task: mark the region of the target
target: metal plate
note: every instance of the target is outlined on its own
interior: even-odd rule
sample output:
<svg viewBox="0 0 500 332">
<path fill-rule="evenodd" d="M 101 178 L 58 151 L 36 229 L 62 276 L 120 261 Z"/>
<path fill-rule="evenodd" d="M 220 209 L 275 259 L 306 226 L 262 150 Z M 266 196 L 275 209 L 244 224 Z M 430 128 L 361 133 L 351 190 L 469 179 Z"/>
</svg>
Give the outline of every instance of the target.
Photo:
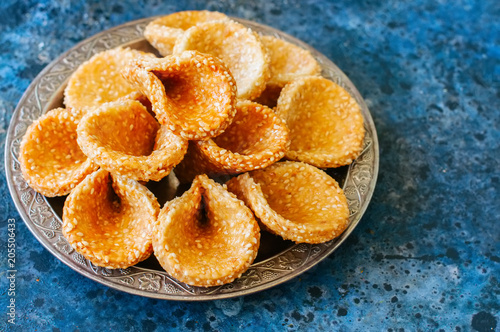
<svg viewBox="0 0 500 332">
<path fill-rule="evenodd" d="M 296 244 L 263 232 L 258 256 L 254 263 L 240 278 L 229 284 L 211 288 L 193 287 L 176 281 L 161 268 L 154 256 L 130 268 L 113 270 L 95 266 L 74 250 L 61 233 L 62 222 L 61 217 L 65 197 L 48 199 L 32 190 L 23 178 L 18 160 L 20 142 L 29 125 L 47 111 L 62 104 L 62 92 L 71 73 L 82 63 L 98 52 L 119 46 L 125 46 L 145 50 L 152 50 L 143 37 L 143 29 L 154 18 L 149 18 L 132 22 L 107 30 L 81 42 L 48 65 L 33 81 L 21 99 L 12 117 L 6 140 L 5 151 L 5 167 L 9 189 L 14 202 L 22 218 L 35 237 L 56 257 L 71 268 L 89 278 L 115 289 L 138 295 L 160 299 L 193 301 L 219 299 L 251 294 L 280 284 L 308 270 L 337 249 L 356 227 L 368 205 L 374 190 L 378 173 L 379 151 L 375 126 L 365 102 L 349 79 L 327 58 L 301 41 L 272 28 L 242 19 L 233 18 L 261 34 L 272 35 L 308 49 L 322 66 L 322 75 L 343 86 L 359 103 L 364 117 L 366 132 L 363 152 L 354 163 L 347 167 L 326 170 L 343 187 L 348 200 L 350 212 L 350 223 L 347 229 L 340 237 L 323 244 Z M 150 189 L 155 192 L 160 186 L 153 185 Z"/>
</svg>

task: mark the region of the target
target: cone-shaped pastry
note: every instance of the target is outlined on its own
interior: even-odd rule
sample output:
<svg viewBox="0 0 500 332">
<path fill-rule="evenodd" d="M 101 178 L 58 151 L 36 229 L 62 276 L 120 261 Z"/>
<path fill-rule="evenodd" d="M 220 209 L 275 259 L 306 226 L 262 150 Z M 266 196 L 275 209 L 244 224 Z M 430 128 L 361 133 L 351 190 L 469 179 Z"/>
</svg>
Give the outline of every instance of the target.
<svg viewBox="0 0 500 332">
<path fill-rule="evenodd" d="M 97 164 L 112 173 L 128 177 L 135 180 L 146 181 L 152 180 L 157 181 L 168 175 L 172 168 L 180 162 L 187 150 L 187 141 L 174 134 L 165 127 L 161 127 L 140 102 L 132 100 L 124 100 L 105 104 L 93 111 L 86 114 L 82 119 L 78 127 L 78 143 L 87 156 Z"/>
<path fill-rule="evenodd" d="M 268 84 L 282 87 L 293 80 L 302 76 L 319 75 L 321 71 L 321 67 L 310 52 L 298 46 L 272 36 L 261 36 L 261 40 L 266 48 L 270 58 L 270 63 L 269 67 L 270 71 L 270 77 Z"/>
<path fill-rule="evenodd" d="M 231 122 L 235 114 L 236 84 L 228 69 L 220 60 L 212 56 L 193 51 L 189 51 L 176 55 L 169 56 L 161 59 L 147 59 L 130 62 L 123 75 L 151 101 L 153 110 L 159 122 L 167 127 L 173 132 L 188 140 L 201 140 L 216 136 L 224 131 Z"/>
<path fill-rule="evenodd" d="M 249 101 L 240 101 L 237 105 L 237 113 L 232 123 L 223 134 L 205 141 L 191 141 L 188 152 L 182 162 L 175 168 L 175 173 L 181 182 L 189 182 L 198 174 L 218 175 L 227 174 L 235 174 L 257 169 L 263 168 L 279 160 L 284 156 L 289 144 L 288 137 L 288 130 L 282 120 L 268 107 Z"/>
<path fill-rule="evenodd" d="M 261 40 L 267 50 L 270 60 L 270 78 L 266 85 L 265 89 L 255 101 L 271 108 L 275 107 L 281 91 L 284 86 L 295 79 L 304 76 L 315 75 L 319 75 L 321 71 L 321 67 L 309 51 L 290 43 L 272 36 L 261 36 Z"/>
<path fill-rule="evenodd" d="M 92 109 L 107 102 L 114 101 L 138 90 L 130 85 L 122 76 L 123 68 L 130 60 L 143 57 L 154 58 L 153 54 L 126 48 L 116 48 L 110 50 L 104 51 L 97 54 L 79 66 L 76 71 L 72 74 L 64 91 L 64 101 L 66 106 L 76 109 Z"/>
<path fill-rule="evenodd" d="M 302 163 L 289 161 L 276 163 L 264 169 L 243 174 L 230 180 L 227 184 L 228 190 L 232 192 L 249 206 L 267 230 L 284 238 L 299 243 L 320 243 L 328 241 L 338 236 L 347 228 L 349 221 L 349 211 L 346 198 L 342 190 L 334 179 L 315 167 Z"/>
<path fill-rule="evenodd" d="M 178 12 L 155 19 L 146 26 L 144 33 L 145 38 L 158 50 L 161 55 L 166 56 L 172 53 L 177 38 L 181 36 L 187 29 L 200 23 L 218 20 L 228 20 L 229 18 L 224 14 L 217 12 L 202 10 L 204 11 L 186 11 Z"/>
<path fill-rule="evenodd" d="M 100 169 L 89 176 L 75 188 L 66 200 L 63 212 L 63 234 L 75 250 L 91 261 L 94 265 L 110 268 L 127 268 L 149 257 L 152 252 L 152 230 L 159 212 L 159 205 L 154 196 L 148 189 L 137 182 L 120 176 L 111 176 L 107 171 Z"/>
<path fill-rule="evenodd" d="M 163 208 L 159 216 L 155 228 L 153 240 L 154 252 L 163 268 L 176 279 L 189 285 L 207 287 L 228 283 L 241 276 L 245 272 L 256 257 L 260 241 L 260 229 L 251 211 L 240 201 L 218 184 L 204 175 L 200 175 L 194 181 L 190 189 L 181 196 L 167 203 Z"/>
<path fill-rule="evenodd" d="M 180 53 L 187 50 L 195 50 L 215 56 L 221 59 L 230 70 L 236 81 L 238 90 L 238 98 L 243 99 L 253 99 L 261 94 L 269 77 L 269 58 L 259 36 L 244 26 L 233 21 L 216 21 L 212 22 L 201 23 L 185 31 L 183 35 L 177 39 L 174 49 L 174 53 Z"/>
<path fill-rule="evenodd" d="M 81 150 L 77 142 L 77 127 L 81 114 L 72 110 L 58 108 L 48 112 L 32 124 L 28 129 L 22 140 L 19 155 L 19 160 L 23 176 L 29 185 L 37 192 L 49 197 L 66 195 L 89 174 L 98 168 Z"/>
<path fill-rule="evenodd" d="M 290 148 L 286 155 L 288 159 L 305 162 L 318 167 L 337 167 L 350 164 L 361 153 L 363 144 L 364 134 L 363 118 L 359 106 L 353 97 L 343 88 L 331 81 L 321 77 L 310 76 L 297 79 L 284 87 L 280 95 L 276 109 L 276 113 L 285 121 L 290 131 Z"/>
</svg>

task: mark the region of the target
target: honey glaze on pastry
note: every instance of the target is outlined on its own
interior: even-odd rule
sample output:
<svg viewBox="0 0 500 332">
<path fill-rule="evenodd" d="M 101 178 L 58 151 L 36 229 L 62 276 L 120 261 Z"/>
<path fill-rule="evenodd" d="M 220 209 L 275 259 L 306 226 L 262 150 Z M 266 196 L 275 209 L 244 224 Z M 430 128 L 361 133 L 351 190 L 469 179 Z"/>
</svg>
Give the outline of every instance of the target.
<svg viewBox="0 0 500 332">
<path fill-rule="evenodd" d="M 77 126 L 81 118 L 81 113 L 70 109 L 57 108 L 48 112 L 30 125 L 21 142 L 19 156 L 19 160 L 23 177 L 34 190 L 48 197 L 62 196 L 67 194 L 89 174 L 99 167 L 84 155 L 77 143 Z"/>
<path fill-rule="evenodd" d="M 90 175 L 73 190 L 66 200 L 63 211 L 63 234 L 74 249 L 97 266 L 112 268 L 126 268 L 148 258 L 153 251 L 152 242 L 152 230 L 160 209 L 159 205 L 155 197 L 147 188 L 135 181 L 116 175 L 111 176 L 107 171 L 101 169 Z"/>
<path fill-rule="evenodd" d="M 169 202 L 163 207 L 156 224 L 153 239 L 153 245 L 155 254 L 162 267 L 176 279 L 189 285 L 206 287 L 226 284 L 241 276 L 255 259 L 260 242 L 260 229 L 251 211 L 239 200 L 220 185 L 204 175 L 196 176 L 190 189 L 181 196 Z"/>
<path fill-rule="evenodd" d="M 284 238 L 299 243 L 322 243 L 333 239 L 341 234 L 347 227 L 349 223 L 349 211 L 346 197 L 336 181 L 324 172 L 310 165 L 303 163 L 287 161 L 276 163 L 264 169 L 243 174 L 230 180 L 227 184 L 228 190 L 234 193 L 249 206 L 267 230 Z"/>
</svg>

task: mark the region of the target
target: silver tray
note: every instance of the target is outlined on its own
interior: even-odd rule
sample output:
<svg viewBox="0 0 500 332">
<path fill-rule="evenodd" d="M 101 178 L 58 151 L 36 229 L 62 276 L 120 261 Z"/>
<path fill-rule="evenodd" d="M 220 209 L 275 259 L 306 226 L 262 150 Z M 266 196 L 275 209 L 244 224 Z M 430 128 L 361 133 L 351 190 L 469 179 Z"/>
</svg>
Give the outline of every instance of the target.
<svg viewBox="0 0 500 332">
<path fill-rule="evenodd" d="M 152 50 L 142 35 L 144 28 L 154 18 L 148 18 L 131 22 L 102 32 L 79 43 L 47 66 L 34 80 L 25 92 L 13 114 L 6 138 L 5 153 L 5 166 L 9 190 L 20 215 L 29 229 L 42 245 L 61 261 L 74 270 L 91 279 L 112 288 L 134 294 L 159 299 L 197 301 L 227 298 L 250 294 L 270 288 L 297 276 L 314 266 L 338 248 L 351 233 L 359 222 L 368 205 L 374 190 L 378 173 L 379 151 L 376 130 L 368 108 L 356 88 L 342 71 L 326 57 L 306 44 L 276 29 L 239 18 L 233 18 L 261 34 L 274 36 L 308 49 L 322 66 L 322 75 L 343 86 L 359 103 L 364 117 L 366 132 L 363 151 L 356 161 L 347 167 L 326 170 L 342 185 L 347 197 L 350 211 L 350 225 L 340 237 L 323 244 L 296 244 L 263 232 L 259 255 L 253 264 L 240 278 L 229 284 L 211 288 L 193 287 L 176 281 L 163 270 L 153 255 L 147 260 L 127 269 L 109 269 L 95 266 L 72 248 L 61 233 L 62 222 L 61 217 L 65 197 L 47 198 L 31 189 L 23 178 L 18 160 L 20 142 L 29 125 L 47 111 L 62 104 L 62 93 L 70 75 L 79 65 L 98 52 L 119 46 L 127 46 L 138 49 Z"/>
</svg>

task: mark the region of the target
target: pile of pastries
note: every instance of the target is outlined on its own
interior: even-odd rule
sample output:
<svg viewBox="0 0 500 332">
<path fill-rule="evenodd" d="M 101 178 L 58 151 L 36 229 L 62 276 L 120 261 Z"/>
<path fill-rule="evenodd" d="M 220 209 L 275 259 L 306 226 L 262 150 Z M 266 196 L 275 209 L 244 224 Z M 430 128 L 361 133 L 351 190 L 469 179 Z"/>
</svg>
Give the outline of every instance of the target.
<svg viewBox="0 0 500 332">
<path fill-rule="evenodd" d="M 24 178 L 33 189 L 46 196 L 66 196 L 63 212 L 63 234 L 74 249 L 96 265 L 111 268 L 126 268 L 146 259 L 153 253 L 166 271 L 175 278 L 190 285 L 208 287 L 232 282 L 248 269 L 258 254 L 261 229 L 299 243 L 321 243 L 339 236 L 349 224 L 349 212 L 345 196 L 337 182 L 320 169 L 348 165 L 361 153 L 364 136 L 363 118 L 358 104 L 343 88 L 322 76 L 319 64 L 308 51 L 272 36 L 261 36 L 219 12 L 186 11 L 155 19 L 146 27 L 144 35 L 161 56 L 127 48 L 117 48 L 98 53 L 80 66 L 71 76 L 64 93 L 64 108 L 51 109 L 29 127 L 22 141 L 19 158 Z M 144 185 L 149 181 L 159 181 L 172 173 L 191 188 L 161 206 L 154 194 Z"/>
</svg>

